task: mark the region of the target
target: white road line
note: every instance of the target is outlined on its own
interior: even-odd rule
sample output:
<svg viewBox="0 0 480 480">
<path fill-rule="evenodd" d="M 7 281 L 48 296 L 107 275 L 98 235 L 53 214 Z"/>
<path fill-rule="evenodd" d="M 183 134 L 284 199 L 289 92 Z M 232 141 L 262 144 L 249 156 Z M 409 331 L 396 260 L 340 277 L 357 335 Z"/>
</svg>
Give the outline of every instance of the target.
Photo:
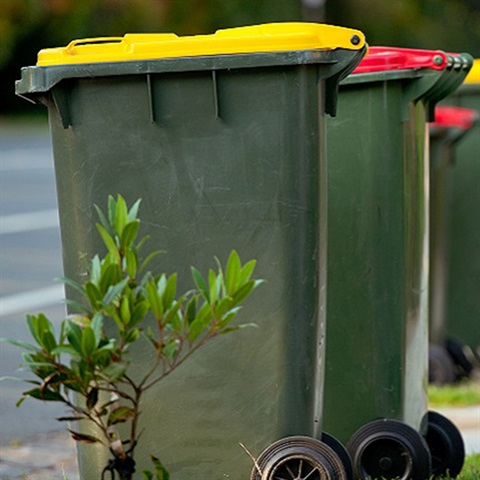
<svg viewBox="0 0 480 480">
<path fill-rule="evenodd" d="M 58 211 L 55 208 L 50 210 L 47 210 L 10 215 L 0 217 L 0 235 L 13 234 L 18 233 L 59 227 Z"/>
<path fill-rule="evenodd" d="M 4 297 L 0 297 L 0 316 L 2 317 L 20 312 L 26 312 L 30 310 L 35 310 L 42 307 L 58 304 L 64 299 L 64 285 L 54 285 L 56 286 L 39 289 L 32 291 L 19 293 Z"/>
</svg>

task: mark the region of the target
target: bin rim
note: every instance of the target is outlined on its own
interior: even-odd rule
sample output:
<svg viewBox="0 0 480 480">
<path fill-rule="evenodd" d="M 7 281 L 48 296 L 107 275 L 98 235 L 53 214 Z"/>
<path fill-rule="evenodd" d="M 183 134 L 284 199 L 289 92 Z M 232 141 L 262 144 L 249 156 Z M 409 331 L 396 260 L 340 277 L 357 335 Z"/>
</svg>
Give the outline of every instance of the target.
<svg viewBox="0 0 480 480">
<path fill-rule="evenodd" d="M 449 60 L 447 53 L 441 50 L 414 49 L 410 48 L 377 46 L 371 46 L 367 54 L 353 72 L 353 75 L 360 74 L 385 72 L 399 70 L 417 70 L 425 68 L 436 70 L 443 70 L 448 66 Z"/>
<path fill-rule="evenodd" d="M 471 129 L 480 119 L 479 113 L 475 109 L 452 106 L 437 106 L 435 110 L 435 117 L 434 121 L 429 123 L 430 128 L 455 128 L 464 131 Z"/>
<path fill-rule="evenodd" d="M 351 50 L 360 50 L 366 47 L 365 36 L 361 31 L 332 25 L 303 22 L 278 22 L 217 30 L 214 34 L 185 36 L 178 36 L 173 33 L 153 33 L 127 34 L 122 37 L 103 37 L 74 40 L 65 47 L 41 49 L 38 54 L 37 67 L 99 63 L 107 63 L 208 56 L 279 52 L 346 49 Z"/>
</svg>

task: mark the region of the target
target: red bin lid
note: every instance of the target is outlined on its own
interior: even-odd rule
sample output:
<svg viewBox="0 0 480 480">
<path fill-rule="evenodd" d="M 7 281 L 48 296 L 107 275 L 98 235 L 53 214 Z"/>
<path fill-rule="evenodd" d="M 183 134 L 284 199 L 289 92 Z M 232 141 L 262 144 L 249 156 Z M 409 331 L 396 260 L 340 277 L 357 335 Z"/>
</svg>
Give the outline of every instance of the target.
<svg viewBox="0 0 480 480">
<path fill-rule="evenodd" d="M 440 106 L 435 109 L 435 121 L 428 124 L 432 127 L 457 128 L 463 130 L 469 130 L 479 118 L 478 112 L 474 109 L 460 107 L 446 106 Z"/>
<path fill-rule="evenodd" d="M 448 61 L 446 53 L 440 50 L 429 50 L 391 47 L 370 47 L 368 53 L 363 59 L 354 71 L 353 74 L 380 72 L 386 71 L 399 70 L 428 68 L 436 70 L 443 70 L 447 65 Z"/>
</svg>

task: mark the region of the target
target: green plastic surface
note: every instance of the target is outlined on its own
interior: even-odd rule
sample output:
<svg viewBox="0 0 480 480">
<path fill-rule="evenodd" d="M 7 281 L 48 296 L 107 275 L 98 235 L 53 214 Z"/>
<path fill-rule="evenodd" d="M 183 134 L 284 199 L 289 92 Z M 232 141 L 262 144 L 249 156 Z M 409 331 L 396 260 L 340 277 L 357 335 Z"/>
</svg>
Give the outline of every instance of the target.
<svg viewBox="0 0 480 480">
<path fill-rule="evenodd" d="M 374 419 L 385 418 L 402 420 L 423 434 L 427 409 L 428 350 L 428 170 L 426 125 L 437 102 L 461 84 L 466 72 L 450 68 L 443 71 L 421 70 L 352 75 L 341 83 L 338 101 L 338 117 L 327 120 L 328 152 L 328 266 L 326 363 L 324 401 L 324 429 L 346 443 L 357 429 Z"/>
<path fill-rule="evenodd" d="M 429 342 L 436 345 L 444 346 L 447 338 L 446 313 L 449 271 L 451 264 L 449 257 L 449 244 L 451 232 L 452 189 L 454 188 L 453 181 L 454 170 L 457 164 L 457 158 L 456 151 L 463 141 L 467 140 L 471 132 L 454 127 L 440 128 L 430 128 L 430 255 L 429 320 Z"/>
<path fill-rule="evenodd" d="M 258 259 L 256 277 L 267 280 L 240 314 L 242 319 L 260 326 L 215 340 L 151 391 L 145 399 L 140 429 L 145 428 L 139 449 L 138 471 L 149 466 L 148 454 L 158 455 L 175 480 L 216 479 L 246 480 L 253 462 L 239 445 L 240 441 L 256 456 L 274 440 L 292 434 L 312 436 L 320 428 L 323 375 L 325 310 L 326 220 L 325 109 L 333 110 L 338 79 L 354 68 L 364 52 L 339 51 L 298 55 L 244 55 L 224 60 L 212 58 L 139 64 L 139 72 L 109 72 L 109 65 L 51 71 L 34 67 L 24 70 L 16 92 L 47 104 L 53 141 L 65 275 L 81 281 L 85 273 L 85 255 L 91 255 L 101 247 L 94 225 L 96 220 L 93 204 L 105 205 L 108 194 L 120 193 L 130 202 L 143 197 L 141 217 L 151 238 L 150 248 L 167 250 L 159 259 L 158 271 L 179 272 L 179 290 L 191 288 L 189 270 L 192 264 L 205 273 L 216 255 L 224 262 L 230 250 L 236 248 L 242 259 Z M 82 478 L 99 478 L 108 456 L 106 449 L 79 445 L 79 465 Z M 148 347 L 136 350 L 135 368 L 144 369 L 153 360 Z M 51 72 L 55 81 L 44 81 Z"/>
<path fill-rule="evenodd" d="M 450 263 L 448 278 L 447 315 L 447 334 L 452 337 L 465 343 L 480 354 L 480 219 L 480 125 L 478 122 L 465 138 L 459 143 L 456 153 L 457 160 L 453 173 L 452 199 L 450 215 L 451 221 L 448 256 Z M 480 113 L 480 84 L 464 84 L 457 93 L 448 99 L 447 103 L 454 105 L 475 109 Z"/>
</svg>

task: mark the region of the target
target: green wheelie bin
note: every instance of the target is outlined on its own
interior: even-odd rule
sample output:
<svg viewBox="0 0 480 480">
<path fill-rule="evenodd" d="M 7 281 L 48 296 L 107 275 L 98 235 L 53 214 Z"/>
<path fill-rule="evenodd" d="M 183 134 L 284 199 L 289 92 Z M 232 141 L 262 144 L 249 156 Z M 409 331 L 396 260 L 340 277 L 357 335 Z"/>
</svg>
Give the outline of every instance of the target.
<svg viewBox="0 0 480 480">
<path fill-rule="evenodd" d="M 463 351 L 467 346 L 475 356 L 473 360 L 477 365 L 480 357 L 480 330 L 479 326 L 480 310 L 480 297 L 479 293 L 480 283 L 480 196 L 479 192 L 480 176 L 480 124 L 477 123 L 470 134 L 458 145 L 457 153 L 458 163 L 453 172 L 453 188 L 450 217 L 452 218 L 448 244 L 450 264 L 448 280 L 447 310 L 447 334 L 454 347 Z M 480 59 L 476 59 L 470 72 L 463 84 L 445 103 L 456 106 L 474 109 L 480 113 Z"/>
<path fill-rule="evenodd" d="M 234 247 L 242 258 L 257 258 L 257 276 L 266 280 L 264 291 L 251 300 L 242 315 L 260 326 L 218 339 L 150 391 L 143 404 L 143 433 L 137 459 L 137 472 L 150 465 L 149 452 L 158 455 L 175 480 L 209 479 L 272 480 L 286 470 L 315 472 L 316 478 L 348 479 L 348 455 L 339 448 L 339 456 L 323 442 L 321 402 L 323 375 L 326 278 L 326 205 L 325 114 L 335 114 L 338 82 L 352 71 L 367 51 L 364 36 L 356 30 L 318 24 L 286 23 L 221 30 L 212 35 L 185 37 L 147 34 L 75 41 L 65 48 L 41 50 L 37 66 L 24 68 L 16 87 L 17 94 L 48 106 L 55 164 L 65 275 L 81 282 L 84 269 L 83 257 L 97 252 L 102 247 L 92 228 L 95 222 L 94 204 L 105 206 L 108 194 L 121 193 L 129 203 L 142 196 L 142 218 L 149 228 L 151 249 L 164 248 L 158 269 L 178 272 L 179 287 L 187 291 L 190 264 L 206 271 L 215 255 L 223 260 Z M 78 445 L 78 455 L 81 478 L 99 479 L 110 452 L 96 446 Z M 147 368 L 153 356 L 147 348 L 136 350 L 135 368 Z M 257 459 L 258 470 L 238 443 L 242 442 Z"/>
<path fill-rule="evenodd" d="M 356 478 L 395 478 L 425 480 L 431 473 L 458 472 L 463 463 L 463 442 L 457 430 L 448 420 L 448 431 L 428 428 L 428 424 L 445 423 L 435 414 L 427 414 L 428 352 L 428 122 L 432 117 L 435 104 L 458 87 L 466 76 L 473 60 L 468 54 L 450 55 L 440 51 L 377 47 L 371 47 L 368 54 L 353 73 L 340 83 L 337 118 L 327 121 L 328 149 L 328 244 L 327 335 L 324 403 L 324 428 L 348 445 Z M 432 446 L 447 449 L 452 443 L 456 445 L 442 460 L 430 453 Z"/>
<path fill-rule="evenodd" d="M 438 106 L 435 111 L 435 121 L 429 125 L 430 139 L 430 276 L 429 301 L 429 382 L 439 384 L 451 383 L 460 378 L 469 376 L 473 369 L 474 362 L 447 334 L 446 315 L 448 286 L 447 281 L 451 266 L 448 249 L 448 244 L 451 234 L 451 207 L 454 169 L 463 160 L 455 154 L 463 141 L 467 141 L 472 130 L 479 118 L 479 112 L 473 109 L 450 106 Z"/>
</svg>

